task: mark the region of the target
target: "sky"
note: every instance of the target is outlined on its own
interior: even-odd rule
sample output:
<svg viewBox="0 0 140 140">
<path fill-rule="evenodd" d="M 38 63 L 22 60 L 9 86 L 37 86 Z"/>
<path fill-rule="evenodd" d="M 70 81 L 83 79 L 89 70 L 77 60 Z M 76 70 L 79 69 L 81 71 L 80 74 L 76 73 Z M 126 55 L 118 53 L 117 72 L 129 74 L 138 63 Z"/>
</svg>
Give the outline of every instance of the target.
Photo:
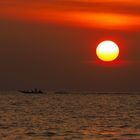
<svg viewBox="0 0 140 140">
<path fill-rule="evenodd" d="M 140 82 L 140 54 L 139 56 L 140 48 L 140 2 L 136 0 L 61 0 L 0 0 L 0 67 L 1 65 L 0 74 L 0 89 L 5 90 L 38 88 L 50 90 L 84 90 L 107 91 L 140 91 L 139 80 Z M 103 40 L 112 40 L 116 42 L 120 48 L 120 54 L 117 60 L 111 63 L 104 63 L 99 60 L 98 59 L 95 52 L 97 45 Z"/>
</svg>

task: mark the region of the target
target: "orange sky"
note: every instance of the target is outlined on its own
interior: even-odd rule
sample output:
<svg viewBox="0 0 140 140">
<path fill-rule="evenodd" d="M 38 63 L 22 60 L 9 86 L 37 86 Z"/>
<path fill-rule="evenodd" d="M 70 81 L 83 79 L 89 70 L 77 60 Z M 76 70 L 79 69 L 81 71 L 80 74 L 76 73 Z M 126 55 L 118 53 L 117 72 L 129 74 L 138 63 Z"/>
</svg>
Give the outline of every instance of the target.
<svg viewBox="0 0 140 140">
<path fill-rule="evenodd" d="M 42 0 L 33 0 L 35 1 L 29 0 L 4 0 L 0 0 L 0 17 L 1 19 L 5 19 L 20 20 L 29 22 L 46 23 L 51 22 L 51 23 L 67 25 L 71 26 L 75 26 L 87 28 L 97 28 L 114 29 L 125 30 L 136 29 L 136 30 L 140 29 L 140 2 L 137 0 L 93 0 L 46 0 L 48 1 Z"/>
<path fill-rule="evenodd" d="M 88 89 L 88 90 L 92 89 L 96 91 L 140 91 L 139 80 L 140 82 L 140 54 L 139 56 L 140 48 L 140 0 L 0 0 L 0 61 L 1 67 L 0 78 L 0 88 L 11 89 L 30 89 L 36 87 L 42 89 L 78 89 L 83 90 Z M 116 42 L 120 49 L 120 54 L 117 60 L 111 63 L 103 63 L 99 61 L 95 53 L 97 45 L 104 40 L 111 40 Z"/>
</svg>

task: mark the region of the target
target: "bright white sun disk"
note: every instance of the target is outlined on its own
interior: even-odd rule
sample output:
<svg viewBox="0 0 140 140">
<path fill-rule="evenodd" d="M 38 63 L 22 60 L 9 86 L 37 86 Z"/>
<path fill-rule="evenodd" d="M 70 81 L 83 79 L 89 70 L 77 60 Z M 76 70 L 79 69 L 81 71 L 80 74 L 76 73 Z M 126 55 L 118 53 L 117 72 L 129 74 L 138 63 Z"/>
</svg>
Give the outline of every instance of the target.
<svg viewBox="0 0 140 140">
<path fill-rule="evenodd" d="M 98 45 L 96 49 L 96 53 L 99 59 L 103 61 L 112 61 L 116 59 L 118 57 L 119 53 L 119 48 L 117 44 L 112 41 L 104 41 L 102 42 Z"/>
</svg>

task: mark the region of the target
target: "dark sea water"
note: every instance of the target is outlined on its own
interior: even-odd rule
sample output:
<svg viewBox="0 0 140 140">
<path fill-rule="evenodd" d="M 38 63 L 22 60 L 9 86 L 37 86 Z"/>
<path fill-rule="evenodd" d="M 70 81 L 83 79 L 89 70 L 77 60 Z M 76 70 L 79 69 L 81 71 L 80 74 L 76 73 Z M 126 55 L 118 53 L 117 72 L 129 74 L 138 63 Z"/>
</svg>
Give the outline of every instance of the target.
<svg viewBox="0 0 140 140">
<path fill-rule="evenodd" d="M 15 92 L 1 92 L 0 95 L 0 140 L 140 140 L 140 94 L 128 93 L 130 94 L 100 94 L 78 93 L 70 93 L 60 94 L 50 93 L 42 95 L 31 95 Z"/>
</svg>

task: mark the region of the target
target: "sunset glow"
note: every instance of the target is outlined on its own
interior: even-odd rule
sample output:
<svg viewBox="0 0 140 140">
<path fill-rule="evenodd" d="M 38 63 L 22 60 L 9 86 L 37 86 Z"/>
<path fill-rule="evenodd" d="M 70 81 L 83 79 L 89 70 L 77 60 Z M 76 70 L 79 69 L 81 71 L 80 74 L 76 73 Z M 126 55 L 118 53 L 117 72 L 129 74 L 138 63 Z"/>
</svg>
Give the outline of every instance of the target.
<svg viewBox="0 0 140 140">
<path fill-rule="evenodd" d="M 139 10 L 140 2 L 136 1 L 124 0 L 100 0 L 96 1 L 88 0 L 87 1 L 83 0 L 63 0 L 59 0 L 45 1 L 41 0 L 41 1 L 28 2 L 28 4 L 27 5 L 25 1 L 10 0 L 12 1 L 6 0 L 4 2 L 0 0 L 0 18 L 4 19 L 13 20 L 23 21 L 37 23 L 48 23 L 59 24 L 63 25 L 80 27 L 85 28 L 95 28 L 114 29 L 125 30 L 140 29 L 140 21 Z"/>
<path fill-rule="evenodd" d="M 60 89 L 84 89 L 98 91 L 112 91 L 110 90 L 119 91 L 124 90 L 130 87 L 133 89 L 140 89 L 139 83 L 140 79 L 139 73 L 140 67 L 140 54 L 139 56 L 140 48 L 140 0 L 63 0 L 0 0 L 0 45 L 1 81 L 1 87 L 5 89 L 8 87 L 12 89 L 21 89 L 19 88 L 27 89 L 38 88 L 43 89 L 47 88 L 51 90 Z M 132 81 L 138 81 L 136 83 Z"/>
</svg>

